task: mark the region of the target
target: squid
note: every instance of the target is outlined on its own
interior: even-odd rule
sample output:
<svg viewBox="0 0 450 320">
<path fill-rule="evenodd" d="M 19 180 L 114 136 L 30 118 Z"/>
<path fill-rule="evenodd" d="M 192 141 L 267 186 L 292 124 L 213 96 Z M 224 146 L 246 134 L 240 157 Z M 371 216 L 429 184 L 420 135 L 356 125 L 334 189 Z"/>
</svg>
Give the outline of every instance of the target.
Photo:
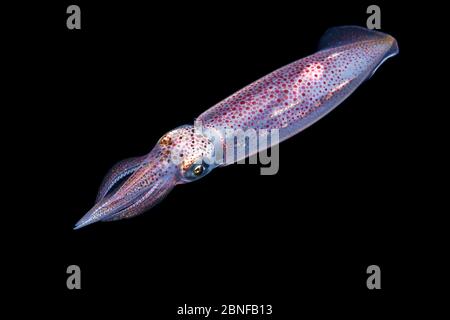
<svg viewBox="0 0 450 320">
<path fill-rule="evenodd" d="M 356 26 L 342 26 L 328 29 L 320 40 L 318 52 L 280 68 L 245 87 L 207 110 L 196 119 L 194 123 L 201 123 L 202 130 L 196 130 L 195 125 L 183 125 L 163 135 L 153 148 L 147 155 L 124 160 L 115 165 L 104 178 L 97 196 L 95 205 L 76 223 L 74 229 L 78 229 L 98 221 L 112 221 L 133 217 L 147 211 L 158 203 L 178 184 L 183 184 L 195 181 L 205 176 L 215 168 L 235 163 L 238 159 L 228 157 L 221 161 L 211 161 L 222 147 L 224 153 L 229 152 L 229 145 L 225 146 L 224 131 L 229 130 L 243 130 L 252 129 L 257 131 L 277 129 L 279 139 L 274 139 L 265 147 L 269 148 L 298 133 L 316 122 L 335 108 L 366 80 L 370 78 L 382 63 L 399 52 L 397 42 L 392 36 L 381 32 Z M 246 152 L 243 157 L 248 157 L 251 152 Z"/>
</svg>

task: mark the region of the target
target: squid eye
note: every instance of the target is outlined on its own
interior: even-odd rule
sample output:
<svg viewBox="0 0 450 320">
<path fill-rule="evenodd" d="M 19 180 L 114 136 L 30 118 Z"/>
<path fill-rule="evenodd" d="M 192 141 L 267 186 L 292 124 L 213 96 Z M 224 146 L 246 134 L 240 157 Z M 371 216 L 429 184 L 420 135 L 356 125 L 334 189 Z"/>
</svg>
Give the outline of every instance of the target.
<svg viewBox="0 0 450 320">
<path fill-rule="evenodd" d="M 199 176 L 203 173 L 204 169 L 204 166 L 200 164 L 199 164 L 195 166 L 192 171 L 195 176 Z"/>
<path fill-rule="evenodd" d="M 201 178 L 211 171 L 212 167 L 208 164 L 202 161 L 202 162 L 195 163 L 190 166 L 186 171 L 182 171 L 182 179 L 186 182 L 190 182 Z"/>
</svg>

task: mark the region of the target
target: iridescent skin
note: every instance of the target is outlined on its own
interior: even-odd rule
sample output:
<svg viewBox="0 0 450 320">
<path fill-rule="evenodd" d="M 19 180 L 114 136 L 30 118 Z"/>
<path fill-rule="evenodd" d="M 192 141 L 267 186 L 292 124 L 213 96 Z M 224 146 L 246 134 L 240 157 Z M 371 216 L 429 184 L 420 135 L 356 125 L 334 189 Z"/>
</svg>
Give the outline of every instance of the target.
<svg viewBox="0 0 450 320">
<path fill-rule="evenodd" d="M 273 72 L 249 85 L 206 111 L 196 119 L 207 130 L 199 132 L 190 125 L 179 127 L 164 135 L 149 154 L 145 156 L 122 161 L 112 168 L 102 183 L 95 205 L 76 225 L 77 229 L 97 221 L 109 221 L 132 217 L 142 213 L 151 208 L 169 193 L 175 185 L 194 181 L 204 176 L 216 167 L 231 164 L 226 161 L 220 164 L 206 164 L 205 159 L 213 158 L 216 147 L 207 131 L 212 131 L 220 136 L 225 129 L 279 129 L 279 142 L 296 134 L 309 126 L 331 111 L 353 92 L 363 82 L 369 78 L 386 59 L 398 53 L 398 47 L 394 38 L 386 34 L 354 26 L 335 27 L 326 32 L 320 42 L 320 51 L 312 55 L 294 62 Z"/>
</svg>

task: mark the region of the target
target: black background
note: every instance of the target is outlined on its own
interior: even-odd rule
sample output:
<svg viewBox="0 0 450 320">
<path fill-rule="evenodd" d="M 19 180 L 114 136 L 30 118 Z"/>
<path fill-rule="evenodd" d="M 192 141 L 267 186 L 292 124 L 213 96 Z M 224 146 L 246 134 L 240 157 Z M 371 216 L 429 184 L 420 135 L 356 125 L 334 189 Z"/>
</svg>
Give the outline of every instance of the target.
<svg viewBox="0 0 450 320">
<path fill-rule="evenodd" d="M 313 126 L 280 145 L 280 170 L 276 176 L 260 176 L 258 165 L 235 165 L 218 169 L 200 181 L 176 187 L 166 199 L 151 211 L 133 219 L 111 223 L 99 223 L 73 232 L 73 225 L 93 205 L 99 184 L 110 167 L 119 160 L 149 152 L 162 134 L 182 124 L 188 124 L 203 111 L 251 82 L 288 63 L 314 53 L 321 35 L 329 27 L 340 25 L 366 25 L 366 8 L 373 2 L 347 3 L 302 2 L 244 3 L 219 2 L 154 5 L 149 3 L 68 1 L 45 7 L 46 18 L 33 33 L 33 51 L 30 76 L 22 80 L 36 89 L 30 93 L 40 105 L 29 106 L 30 119 L 41 142 L 30 149 L 48 169 L 40 179 L 42 209 L 33 212 L 46 226 L 38 237 L 46 242 L 30 258 L 38 257 L 46 271 L 45 288 L 51 295 L 50 303 L 62 306 L 72 314 L 122 314 L 133 319 L 142 313 L 149 319 L 191 319 L 176 316 L 177 307 L 186 304 L 218 307 L 222 304 L 273 304 L 273 316 L 248 318 L 275 319 L 297 318 L 310 311 L 318 317 L 324 314 L 366 316 L 385 313 L 387 307 L 398 306 L 400 298 L 412 293 L 426 278 L 414 276 L 412 271 L 419 262 L 416 253 L 423 250 L 423 235 L 417 230 L 423 214 L 423 172 L 417 168 L 425 151 L 417 147 L 421 138 L 414 117 L 421 105 L 420 86 L 414 79 L 412 54 L 420 50 L 413 40 L 421 37 L 420 30 L 411 31 L 409 18 L 413 17 L 405 6 L 381 3 L 382 30 L 394 36 L 399 43 L 400 54 L 387 62 L 337 109 Z M 81 5 L 82 30 L 67 30 L 65 9 L 71 4 Z M 72 264 L 80 265 L 82 272 L 82 290 L 66 289 L 66 267 Z M 366 267 L 379 264 L 382 272 L 382 289 L 369 291 L 366 286 Z"/>
</svg>

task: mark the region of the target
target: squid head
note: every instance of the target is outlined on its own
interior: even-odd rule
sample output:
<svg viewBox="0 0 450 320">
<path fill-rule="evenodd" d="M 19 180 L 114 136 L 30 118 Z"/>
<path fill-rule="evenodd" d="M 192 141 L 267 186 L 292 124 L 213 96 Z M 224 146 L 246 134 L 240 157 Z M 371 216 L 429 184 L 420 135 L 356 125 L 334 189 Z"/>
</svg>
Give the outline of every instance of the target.
<svg viewBox="0 0 450 320">
<path fill-rule="evenodd" d="M 186 125 L 170 131 L 161 138 L 150 153 L 146 156 L 129 159 L 120 162 L 113 167 L 102 182 L 94 207 L 79 220 L 74 229 L 78 229 L 98 221 L 112 221 L 132 217 L 142 213 L 154 206 L 160 201 L 178 184 L 188 183 L 202 178 L 217 166 L 214 162 L 214 146 L 210 139 L 196 131 L 193 126 Z"/>
</svg>

